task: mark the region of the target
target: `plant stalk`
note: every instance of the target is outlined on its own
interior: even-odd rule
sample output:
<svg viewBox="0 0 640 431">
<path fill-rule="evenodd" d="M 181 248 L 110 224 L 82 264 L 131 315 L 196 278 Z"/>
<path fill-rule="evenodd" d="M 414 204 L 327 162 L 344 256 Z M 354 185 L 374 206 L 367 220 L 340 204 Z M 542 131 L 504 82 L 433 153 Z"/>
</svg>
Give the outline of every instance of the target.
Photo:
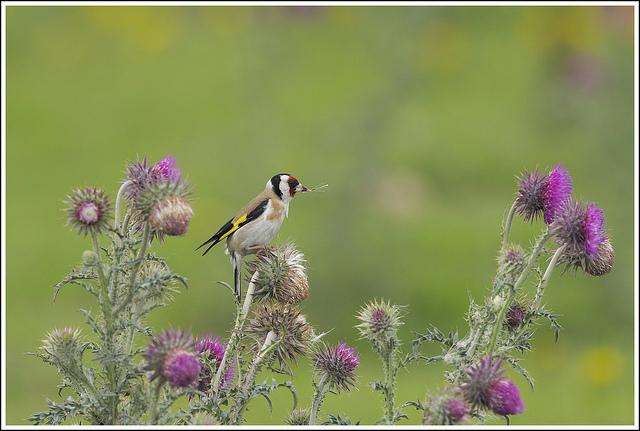
<svg viewBox="0 0 640 431">
<path fill-rule="evenodd" d="M 326 380 L 325 376 L 322 376 L 320 380 L 315 389 L 314 396 L 310 413 L 309 425 L 317 425 L 317 418 L 318 412 L 323 400 L 324 396 Z"/>
<path fill-rule="evenodd" d="M 565 250 L 566 246 L 567 245 L 563 245 L 555 251 L 555 252 L 537 287 L 535 296 L 533 304 L 533 308 L 536 309 L 541 305 L 542 298 L 544 294 L 545 289 L 549 282 L 551 276 L 554 269 L 557 264 L 559 258 Z"/>
<path fill-rule="evenodd" d="M 507 296 L 496 318 L 494 325 L 492 329 L 490 341 L 487 350 L 487 354 L 492 354 L 495 348 L 498 335 L 500 331 L 507 312 L 510 307 L 515 295 L 527 278 L 544 246 L 545 242 L 549 239 L 550 235 L 547 227 L 534 246 L 532 250 L 526 265 L 513 286 L 510 286 Z"/>
<path fill-rule="evenodd" d="M 508 212 L 502 228 L 502 232 L 501 251 L 504 251 L 508 243 L 511 228 L 514 214 L 515 214 L 516 206 L 517 201 L 514 201 Z"/>
<path fill-rule="evenodd" d="M 126 190 L 132 181 L 128 180 L 123 183 L 119 189 L 116 200 L 114 215 L 114 230 L 118 230 L 123 199 L 124 199 L 124 194 Z"/>
<path fill-rule="evenodd" d="M 383 364 L 385 380 L 383 393 L 384 397 L 384 410 L 385 424 L 392 425 L 395 423 L 395 391 L 397 372 L 397 365 L 395 359 L 395 341 L 393 345 L 389 345 L 385 350 L 380 352 Z"/>
<path fill-rule="evenodd" d="M 265 357 L 271 352 L 271 348 L 276 337 L 276 333 L 272 331 L 269 331 L 260 349 L 259 354 L 255 357 L 247 371 L 241 391 L 239 396 L 230 415 L 232 424 L 240 424 L 242 418 L 242 414 L 249 400 L 250 395 L 250 391 L 255 381 L 257 373 Z"/>
<path fill-rule="evenodd" d="M 251 279 L 245 296 L 245 300 L 242 309 L 237 314 L 235 324 L 220 365 L 216 371 L 216 373 L 211 386 L 216 394 L 219 390 L 220 382 L 228 367 L 228 363 L 235 353 L 241 338 L 241 332 L 252 302 L 255 285 L 258 275 L 258 271 L 255 271 Z"/>
<path fill-rule="evenodd" d="M 128 289 L 127 296 L 124 301 L 117 306 L 113 315 L 118 315 L 127 305 L 132 300 L 135 289 L 135 283 L 138 272 L 143 262 L 148 247 L 150 234 L 150 227 L 148 222 L 146 222 L 144 228 L 141 246 L 136 257 L 135 263 L 131 273 L 128 285 Z"/>
<path fill-rule="evenodd" d="M 156 425 L 158 421 L 159 416 L 158 407 L 157 409 L 161 390 L 164 382 L 159 380 L 156 385 L 153 391 L 150 403 L 149 411 L 150 417 L 149 421 L 150 425 Z"/>
</svg>

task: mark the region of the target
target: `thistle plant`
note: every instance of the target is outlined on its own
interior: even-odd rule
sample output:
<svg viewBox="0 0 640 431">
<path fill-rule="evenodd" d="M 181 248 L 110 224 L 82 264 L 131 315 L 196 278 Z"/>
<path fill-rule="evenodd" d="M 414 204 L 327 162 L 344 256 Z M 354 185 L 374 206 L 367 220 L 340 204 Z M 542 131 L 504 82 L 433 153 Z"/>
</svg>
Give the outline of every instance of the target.
<svg viewBox="0 0 640 431">
<path fill-rule="evenodd" d="M 263 397 L 272 408 L 271 392 L 286 387 L 293 395 L 293 407 L 285 421 L 291 425 L 351 425 L 360 423 L 341 413 L 320 418 L 323 401 L 329 392 L 337 395 L 355 388 L 361 356 L 344 341 L 328 345 L 308 321 L 302 308 L 310 293 L 305 257 L 292 243 L 279 247 L 263 247 L 246 266 L 248 285 L 244 298 L 236 298 L 235 321 L 227 338 L 211 335 L 195 336 L 187 331 L 171 327 L 154 333 L 145 323 L 151 310 L 168 305 L 187 279 L 171 271 L 166 261 L 151 251 L 151 247 L 161 248 L 165 239 L 186 234 L 191 220 L 190 188 L 173 158 L 168 156 L 153 165 L 144 160 L 129 165 L 113 206 L 103 190 L 91 186 L 74 190 L 66 199 L 68 224 L 81 235 L 90 238 L 90 248 L 82 253 L 81 262 L 55 288 L 54 300 L 65 285 L 79 285 L 97 301 L 96 311 L 81 310 L 88 329 L 84 331 L 75 328 L 51 329 L 35 354 L 61 374 L 60 392 L 68 396 L 63 402 L 47 401 L 48 409 L 29 418 L 36 424 L 144 424 L 241 425 L 253 399 Z M 519 175 L 517 192 L 503 222 L 495 276 L 482 302 L 471 301 L 466 316 L 468 330 L 462 335 L 432 327 L 416 335 L 406 352 L 397 332 L 403 324 L 404 309 L 380 298 L 365 303 L 357 313 L 355 329 L 377 354 L 382 366 L 382 378 L 370 385 L 383 396 L 379 422 L 391 426 L 407 418 L 402 409 L 411 406 L 421 410 L 423 425 L 480 424 L 492 416 L 508 418 L 526 411 L 520 388 L 509 376 L 509 366 L 534 387 L 533 379 L 521 364 L 522 354 L 532 349 L 534 329 L 543 319 L 549 322 L 557 340 L 561 326 L 543 299 L 556 266 L 593 276 L 605 276 L 615 264 L 614 248 L 605 228 L 604 212 L 594 203 L 583 203 L 572 197 L 573 183 L 566 169 L 559 165 L 545 173 L 537 169 Z M 432 364 L 438 362 L 446 364 L 445 383 L 418 401 L 397 402 L 397 375 L 415 363 Z M 291 365 L 307 357 L 314 369 L 313 395 L 306 408 L 299 408 L 293 381 L 279 376 L 293 374 Z M 511 227 L 517 217 L 528 223 L 542 222 L 543 228 L 527 250 L 509 240 Z M 440 347 L 436 355 L 426 355 L 420 350 L 427 341 Z M 183 408 L 173 406 L 179 398 L 184 398 Z M 269 373 L 270 378 L 260 379 L 261 373 Z"/>
<path fill-rule="evenodd" d="M 76 189 L 67 198 L 67 223 L 80 234 L 91 238 L 91 249 L 83 253 L 81 263 L 55 286 L 54 301 L 64 286 L 77 285 L 87 291 L 97 302 L 97 311 L 86 309 L 81 310 L 91 335 L 85 338 L 79 330 L 69 328 L 51 331 L 36 354 L 47 363 L 56 367 L 62 378 L 60 389 L 70 393 L 63 403 L 48 401 L 49 409 L 35 414 L 30 418 L 36 424 L 60 424 L 71 419 L 90 424 L 135 424 L 153 420 L 153 402 L 159 397 L 152 396 L 151 381 L 146 375 L 149 368 L 161 388 L 165 381 L 172 387 L 185 387 L 201 364 L 186 355 L 189 350 L 181 344 L 185 339 L 164 334 L 147 349 L 147 369 L 141 357 L 144 349 L 136 344 L 136 335 L 149 336 L 152 330 L 145 325 L 145 318 L 153 310 L 170 302 L 180 285 L 186 285 L 186 278 L 171 271 L 165 260 L 149 251 L 152 232 L 164 235 L 177 235 L 185 233 L 192 215 L 187 184 L 175 166 L 175 160 L 168 157 L 149 167 L 145 162 L 131 164 L 127 169 L 130 174 L 118 192 L 115 207 L 115 219 L 111 218 L 112 205 L 105 192 L 95 187 Z M 125 204 L 127 209 L 124 220 L 119 219 Z M 131 172 L 136 172 L 137 177 L 132 181 Z"/>
</svg>

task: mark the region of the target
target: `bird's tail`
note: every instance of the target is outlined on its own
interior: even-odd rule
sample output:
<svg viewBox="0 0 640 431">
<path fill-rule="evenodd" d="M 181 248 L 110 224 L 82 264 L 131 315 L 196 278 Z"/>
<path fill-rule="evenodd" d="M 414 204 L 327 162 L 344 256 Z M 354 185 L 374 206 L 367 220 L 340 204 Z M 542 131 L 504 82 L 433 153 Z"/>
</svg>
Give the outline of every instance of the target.
<svg viewBox="0 0 640 431">
<path fill-rule="evenodd" d="M 236 253 L 232 253 L 232 263 L 234 275 L 234 290 L 236 297 L 239 301 L 241 297 L 241 278 L 242 260 L 242 256 Z"/>
</svg>

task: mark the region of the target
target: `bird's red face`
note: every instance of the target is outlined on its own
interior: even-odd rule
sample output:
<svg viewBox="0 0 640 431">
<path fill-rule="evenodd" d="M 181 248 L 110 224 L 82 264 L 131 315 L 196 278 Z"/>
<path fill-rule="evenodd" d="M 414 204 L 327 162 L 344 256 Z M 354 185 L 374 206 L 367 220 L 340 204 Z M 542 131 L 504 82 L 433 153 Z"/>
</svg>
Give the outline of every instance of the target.
<svg viewBox="0 0 640 431">
<path fill-rule="evenodd" d="M 289 176 L 287 183 L 289 187 L 289 193 L 291 197 L 295 197 L 293 196 L 298 192 L 305 192 L 309 190 L 303 185 L 293 176 Z"/>
</svg>

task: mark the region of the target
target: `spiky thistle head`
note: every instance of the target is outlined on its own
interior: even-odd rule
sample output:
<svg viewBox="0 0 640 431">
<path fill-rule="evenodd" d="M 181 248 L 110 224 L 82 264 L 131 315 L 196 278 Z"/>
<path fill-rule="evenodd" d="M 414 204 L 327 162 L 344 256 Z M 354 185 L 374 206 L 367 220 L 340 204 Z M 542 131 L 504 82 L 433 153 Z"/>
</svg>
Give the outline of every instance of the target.
<svg viewBox="0 0 640 431">
<path fill-rule="evenodd" d="M 401 320 L 401 311 L 399 306 L 390 304 L 390 302 L 382 300 L 374 300 L 362 306 L 356 316 L 360 323 L 356 326 L 362 337 L 368 340 L 377 342 L 386 343 L 392 338 L 396 337 L 398 329 L 403 323 Z"/>
<path fill-rule="evenodd" d="M 222 342 L 220 337 L 212 337 L 208 336 L 200 339 L 196 342 L 196 350 L 199 354 L 203 362 L 211 362 L 214 368 L 207 366 L 203 366 L 199 377 L 198 388 L 201 392 L 208 392 L 211 386 L 212 372 L 215 372 L 221 364 L 225 353 L 226 347 Z M 234 367 L 228 366 L 222 379 L 221 385 L 224 386 L 228 384 L 233 380 L 234 374 Z"/>
<path fill-rule="evenodd" d="M 129 183 L 126 192 L 126 197 L 132 202 L 136 202 L 141 195 L 151 186 L 157 184 L 165 182 L 179 182 L 181 179 L 180 170 L 176 165 L 176 161 L 172 156 L 168 155 L 153 166 L 148 165 L 146 158 L 141 161 L 134 162 L 129 164 L 126 169 L 126 179 Z"/>
<path fill-rule="evenodd" d="M 247 324 L 245 330 L 248 335 L 255 340 L 258 350 L 262 345 L 270 331 L 275 333 L 274 357 L 282 364 L 295 360 L 296 356 L 303 355 L 307 352 L 313 333 L 312 328 L 298 309 L 293 306 L 276 303 L 261 303 L 256 307 L 251 318 Z"/>
<path fill-rule="evenodd" d="M 50 331 L 42 342 L 38 355 L 46 362 L 56 367 L 66 376 L 81 380 L 85 378 L 82 371 L 82 355 L 87 344 L 83 341 L 80 330 L 67 327 Z"/>
<path fill-rule="evenodd" d="M 193 213 L 189 197 L 191 193 L 189 185 L 185 181 L 163 182 L 151 185 L 139 195 L 134 205 L 134 226 L 140 230 L 143 223 L 148 222 L 154 234 L 160 239 L 165 235 L 174 236 L 186 233 Z"/>
<path fill-rule="evenodd" d="M 461 385 L 460 386 L 465 399 L 471 406 L 488 406 L 489 398 L 488 390 L 494 382 L 502 378 L 501 359 L 490 356 L 486 356 L 478 362 L 467 369 Z"/>
<path fill-rule="evenodd" d="M 92 187 L 81 188 L 74 190 L 67 198 L 67 218 L 68 224 L 74 228 L 81 234 L 85 235 L 89 233 L 99 234 L 107 227 L 111 206 L 109 199 L 102 190 Z"/>
<path fill-rule="evenodd" d="M 501 272 L 512 272 L 519 273 L 524 268 L 526 261 L 526 256 L 522 246 L 515 244 L 510 244 L 498 255 L 498 264 Z"/>
<path fill-rule="evenodd" d="M 541 174 L 537 168 L 532 172 L 525 172 L 518 177 L 519 187 L 518 193 L 515 204 L 516 211 L 527 221 L 534 221 L 542 216 L 546 224 L 551 224 L 555 218 L 556 215 L 566 200 L 570 197 L 572 190 L 572 179 L 562 165 L 558 164 L 547 174 Z"/>
<path fill-rule="evenodd" d="M 437 393 L 429 394 L 424 404 L 423 425 L 450 425 L 459 424 L 465 421 L 470 411 L 469 407 L 459 389 L 454 389 L 449 387 Z"/>
<path fill-rule="evenodd" d="M 309 425 L 310 414 L 308 410 L 303 408 L 298 408 L 291 411 L 287 419 L 287 424 L 292 426 L 299 425 Z"/>
<path fill-rule="evenodd" d="M 172 386 L 185 388 L 191 386 L 196 382 L 201 370 L 201 366 L 195 351 L 195 344 L 192 336 L 188 333 L 171 328 L 163 332 L 152 339 L 144 355 L 146 362 L 145 369 L 152 372 L 151 379 L 161 378 L 169 382 Z"/>
<path fill-rule="evenodd" d="M 520 393 L 516 385 L 510 379 L 504 378 L 493 381 L 487 390 L 487 407 L 496 414 L 504 416 L 511 415 L 520 414 L 524 412 L 524 403 L 521 398 Z"/>
<path fill-rule="evenodd" d="M 336 346 L 330 346 L 322 345 L 318 347 L 313 357 L 313 363 L 315 371 L 323 381 L 327 384 L 328 388 L 338 391 L 345 391 L 350 389 L 355 385 L 356 377 L 355 370 L 359 364 L 360 359 L 354 349 L 348 346 L 344 341 Z"/>
<path fill-rule="evenodd" d="M 258 252 L 255 260 L 249 263 L 250 272 L 254 274 L 257 272 L 257 276 L 254 280 L 255 286 L 254 296 L 260 298 L 271 299 L 284 304 L 298 304 L 308 297 L 309 287 L 305 266 L 304 254 L 297 250 L 293 244 L 288 244 L 283 247 L 278 248 L 266 247 Z"/>
<path fill-rule="evenodd" d="M 614 260 L 614 251 L 605 229 L 603 210 L 592 203 L 586 205 L 569 199 L 562 207 L 551 226 L 550 231 L 554 236 L 559 245 L 565 248 L 561 260 L 570 267 L 579 268 L 592 275 L 604 275 L 612 269 Z"/>
</svg>

